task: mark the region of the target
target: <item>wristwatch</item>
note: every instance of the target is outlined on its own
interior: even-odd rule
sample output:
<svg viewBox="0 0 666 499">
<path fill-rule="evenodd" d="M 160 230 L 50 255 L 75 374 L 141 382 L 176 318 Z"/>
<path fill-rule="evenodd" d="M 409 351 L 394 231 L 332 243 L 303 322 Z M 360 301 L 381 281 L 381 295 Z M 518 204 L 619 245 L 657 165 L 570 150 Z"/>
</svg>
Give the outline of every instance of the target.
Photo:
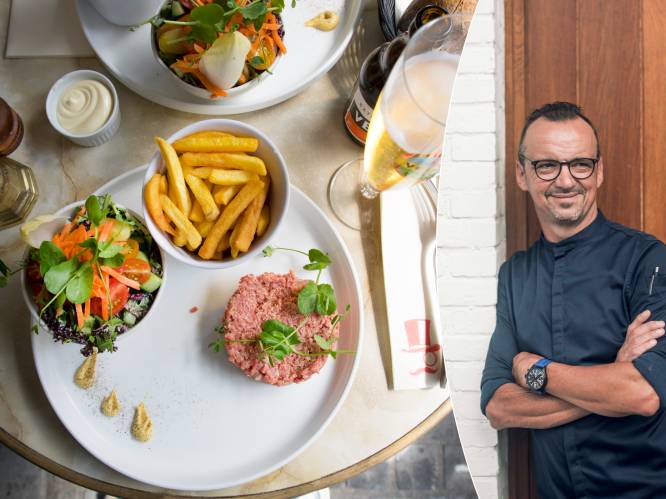
<svg viewBox="0 0 666 499">
<path fill-rule="evenodd" d="M 545 389 L 547 382 L 546 366 L 552 362 L 550 359 L 542 358 L 530 367 L 526 373 L 525 377 L 527 386 L 530 391 L 541 394 L 545 394 Z"/>
</svg>

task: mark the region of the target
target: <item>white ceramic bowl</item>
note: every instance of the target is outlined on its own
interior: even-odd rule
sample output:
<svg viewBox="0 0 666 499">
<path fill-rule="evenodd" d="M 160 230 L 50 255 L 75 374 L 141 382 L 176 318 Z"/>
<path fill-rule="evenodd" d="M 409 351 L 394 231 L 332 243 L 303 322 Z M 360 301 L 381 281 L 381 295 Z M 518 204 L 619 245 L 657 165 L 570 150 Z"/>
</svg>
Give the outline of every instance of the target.
<svg viewBox="0 0 666 499">
<path fill-rule="evenodd" d="M 273 142 L 263 133 L 253 126 L 235 120 L 225 119 L 211 119 L 194 123 L 183 128 L 168 138 L 167 142 L 171 143 L 180 138 L 199 131 L 224 131 L 238 136 L 255 137 L 260 141 L 256 152 L 252 153 L 263 160 L 271 179 L 271 183 L 268 200 L 270 207 L 270 219 L 268 228 L 262 236 L 254 240 L 247 253 L 243 253 L 234 259 L 228 258 L 221 260 L 203 260 L 195 253 L 190 252 L 173 244 L 169 235 L 165 233 L 155 225 L 147 210 L 144 197 L 143 202 L 144 214 L 146 225 L 157 244 L 167 253 L 182 262 L 194 266 L 211 269 L 229 268 L 247 262 L 253 258 L 267 246 L 274 235 L 279 229 L 285 217 L 289 205 L 290 189 L 287 167 L 283 157 Z M 165 173 L 165 166 L 159 150 L 152 157 L 148 167 L 144 181 L 144 186 L 155 173 Z"/>
<path fill-rule="evenodd" d="M 121 116 L 119 102 L 117 93 L 112 83 L 107 77 L 102 74 L 92 70 L 78 70 L 66 74 L 54 83 L 47 96 L 46 103 L 46 111 L 47 117 L 53 128 L 66 138 L 79 145 L 87 147 L 91 147 L 101 145 L 111 139 L 119 129 Z M 82 80 L 94 80 L 100 82 L 110 91 L 113 101 L 111 114 L 105 123 L 98 129 L 92 133 L 84 134 L 74 134 L 69 132 L 60 125 L 57 115 L 57 107 L 59 98 L 61 94 L 69 85 Z"/>
<path fill-rule="evenodd" d="M 158 244 L 158 249 L 160 256 L 162 267 L 162 284 L 155 294 L 153 302 L 144 316 L 133 326 L 127 330 L 127 332 L 118 336 L 116 341 L 120 341 L 128 334 L 135 331 L 139 328 L 143 328 L 148 322 L 149 317 L 153 314 L 166 282 L 167 274 L 167 268 L 166 259 L 163 251 Z M 40 311 L 34 301 L 31 293 L 28 287 L 25 270 L 21 272 L 21 288 L 24 299 L 34 319 L 44 331 L 50 331 L 49 327 L 38 317 Z M 75 215 L 77 211 L 85 202 L 79 201 L 70 204 L 59 210 L 55 215 L 63 215 L 69 218 Z M 132 210 L 125 208 L 132 216 L 146 228 L 148 227 L 144 219 L 137 213 Z M 28 254 L 31 248 L 28 248 L 23 259 L 27 260 Z"/>
<path fill-rule="evenodd" d="M 151 25 L 151 44 L 153 56 L 161 67 L 162 67 L 170 74 L 172 79 L 178 87 L 191 94 L 202 99 L 209 101 L 213 100 L 209 91 L 205 89 L 195 86 L 184 81 L 170 68 L 166 64 L 160 57 L 155 34 L 156 28 Z M 264 71 L 257 77 L 246 83 L 226 90 L 229 97 L 242 93 L 251 89 L 270 75 L 269 71 Z M 268 70 L 273 71 L 283 55 L 278 54 L 275 60 Z M 215 100 L 222 100 L 227 97 L 221 97 Z"/>
<path fill-rule="evenodd" d="M 98 13 L 108 21 L 114 24 L 122 26 L 133 26 L 142 23 L 155 15 L 162 4 L 164 0 L 88 0 Z"/>
</svg>

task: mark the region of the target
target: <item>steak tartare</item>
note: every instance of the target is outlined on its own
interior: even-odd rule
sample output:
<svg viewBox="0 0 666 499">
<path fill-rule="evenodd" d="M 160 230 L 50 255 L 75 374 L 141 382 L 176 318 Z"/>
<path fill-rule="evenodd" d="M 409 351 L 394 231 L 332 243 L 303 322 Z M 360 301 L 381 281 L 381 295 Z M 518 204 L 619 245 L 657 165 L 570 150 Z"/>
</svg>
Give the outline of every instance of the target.
<svg viewBox="0 0 666 499">
<path fill-rule="evenodd" d="M 223 320 L 225 344 L 229 360 L 253 379 L 280 386 L 304 381 L 320 371 L 326 362 L 327 355 L 304 356 L 293 353 L 288 354 L 282 360 L 271 363 L 258 342 L 254 341 L 261 332 L 263 323 L 268 320 L 275 319 L 295 328 L 305 320 L 304 324 L 297 331 L 301 343 L 296 347 L 300 353 L 322 353 L 313 336 L 317 335 L 327 340 L 339 337 L 339 323 L 332 327 L 332 316 L 323 316 L 313 313 L 306 318 L 299 312 L 297 304 L 297 295 L 308 281 L 297 278 L 293 271 L 287 274 L 265 273 L 259 276 L 249 275 L 242 277 L 238 288 L 228 303 Z"/>
</svg>

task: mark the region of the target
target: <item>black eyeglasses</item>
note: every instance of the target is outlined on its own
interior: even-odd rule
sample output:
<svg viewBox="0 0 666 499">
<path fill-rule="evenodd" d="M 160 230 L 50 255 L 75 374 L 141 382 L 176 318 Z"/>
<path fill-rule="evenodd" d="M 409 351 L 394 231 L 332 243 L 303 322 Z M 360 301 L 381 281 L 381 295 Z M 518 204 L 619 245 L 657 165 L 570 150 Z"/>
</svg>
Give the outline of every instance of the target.
<svg viewBox="0 0 666 499">
<path fill-rule="evenodd" d="M 521 163 L 526 160 L 531 163 L 534 168 L 537 177 L 543 180 L 550 181 L 555 180 L 560 175 L 563 165 L 567 166 L 572 177 L 578 180 L 582 180 L 588 178 L 592 175 L 600 158 L 577 158 L 567 161 L 559 161 L 552 159 L 532 160 L 521 154 L 520 155 Z"/>
</svg>

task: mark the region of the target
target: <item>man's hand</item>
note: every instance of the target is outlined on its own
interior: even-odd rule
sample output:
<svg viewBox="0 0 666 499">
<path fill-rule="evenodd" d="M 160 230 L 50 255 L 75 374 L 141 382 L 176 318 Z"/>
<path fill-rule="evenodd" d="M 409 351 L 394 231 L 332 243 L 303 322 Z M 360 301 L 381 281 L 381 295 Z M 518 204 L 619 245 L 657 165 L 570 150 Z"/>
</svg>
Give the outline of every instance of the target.
<svg viewBox="0 0 666 499">
<path fill-rule="evenodd" d="M 665 331 L 665 321 L 654 321 L 646 322 L 651 313 L 648 309 L 639 314 L 629 326 L 627 332 L 624 343 L 618 352 L 616 358 L 615 362 L 631 362 L 645 352 L 653 347 L 657 344 L 657 338 L 663 336 Z"/>
<path fill-rule="evenodd" d="M 515 381 L 520 386 L 527 389 L 526 378 L 526 373 L 532 365 L 543 357 L 529 352 L 519 352 L 513 359 L 512 373 Z"/>
</svg>

